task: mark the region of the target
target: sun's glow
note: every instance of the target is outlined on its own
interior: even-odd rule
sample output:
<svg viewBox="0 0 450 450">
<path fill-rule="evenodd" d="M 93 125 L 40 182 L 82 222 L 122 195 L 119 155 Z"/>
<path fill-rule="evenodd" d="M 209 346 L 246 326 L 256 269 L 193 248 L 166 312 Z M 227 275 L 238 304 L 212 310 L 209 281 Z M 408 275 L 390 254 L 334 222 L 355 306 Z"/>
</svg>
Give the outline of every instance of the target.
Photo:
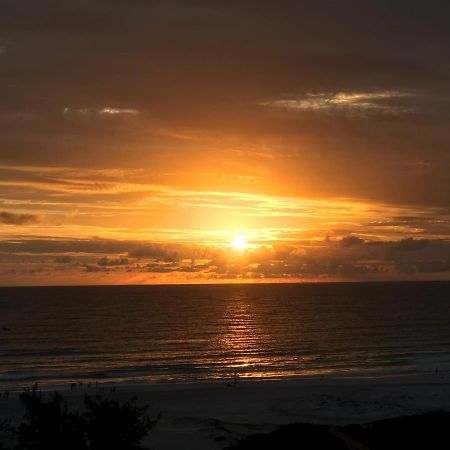
<svg viewBox="0 0 450 450">
<path fill-rule="evenodd" d="M 243 250 L 247 248 L 248 246 L 246 239 L 247 238 L 243 235 L 239 234 L 233 237 L 231 244 L 232 247 L 237 250 Z"/>
</svg>

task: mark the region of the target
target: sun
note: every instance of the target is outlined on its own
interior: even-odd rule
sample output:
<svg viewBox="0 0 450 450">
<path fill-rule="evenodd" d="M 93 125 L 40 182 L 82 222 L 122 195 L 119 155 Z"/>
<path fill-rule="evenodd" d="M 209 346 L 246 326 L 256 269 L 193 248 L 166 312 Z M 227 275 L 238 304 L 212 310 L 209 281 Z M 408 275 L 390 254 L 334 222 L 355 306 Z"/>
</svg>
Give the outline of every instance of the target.
<svg viewBox="0 0 450 450">
<path fill-rule="evenodd" d="M 243 250 L 247 248 L 248 246 L 246 239 L 247 238 L 243 235 L 239 234 L 237 236 L 236 234 L 232 240 L 231 245 L 234 249 L 239 250 Z"/>
</svg>

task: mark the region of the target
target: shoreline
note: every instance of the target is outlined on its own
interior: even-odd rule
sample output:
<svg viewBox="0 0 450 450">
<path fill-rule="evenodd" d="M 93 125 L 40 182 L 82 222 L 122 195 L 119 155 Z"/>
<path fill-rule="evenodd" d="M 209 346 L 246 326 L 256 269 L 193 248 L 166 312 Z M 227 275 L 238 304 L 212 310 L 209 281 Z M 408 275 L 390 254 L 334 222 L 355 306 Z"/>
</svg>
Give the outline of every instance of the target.
<svg viewBox="0 0 450 450">
<path fill-rule="evenodd" d="M 166 379 L 154 380 L 143 377 L 110 378 L 106 377 L 100 378 L 84 376 L 76 378 L 68 378 L 63 381 L 55 383 L 30 380 L 29 384 L 25 379 L 15 382 L 11 380 L 2 383 L 0 374 L 0 391 L 19 392 L 36 385 L 43 391 L 65 391 L 70 390 L 72 384 L 81 382 L 85 388 L 88 384 L 106 387 L 113 386 L 122 387 L 151 388 L 158 389 L 165 386 L 182 386 L 227 384 L 236 380 L 240 383 L 298 382 L 299 383 L 323 380 L 334 382 L 346 380 L 370 381 L 375 380 L 400 380 L 411 379 L 416 380 L 449 375 L 450 381 L 450 368 L 446 367 L 438 370 L 400 372 L 372 371 L 357 370 L 328 373 L 270 376 L 242 376 L 238 374 L 234 376 L 198 379 Z"/>
<path fill-rule="evenodd" d="M 148 388 L 152 386 L 156 389 L 166 386 L 182 386 L 227 384 L 236 380 L 241 384 L 245 383 L 302 382 L 312 382 L 320 380 L 335 382 L 342 380 L 358 380 L 362 381 L 381 380 L 403 380 L 408 379 L 417 380 L 449 375 L 450 380 L 450 367 L 446 364 L 432 369 L 433 365 L 428 365 L 428 370 L 393 371 L 379 370 L 365 370 L 357 369 L 322 373 L 324 372 L 289 375 L 242 376 L 237 373 L 233 376 L 190 379 L 161 378 L 156 380 L 146 376 L 138 377 L 99 377 L 85 375 L 77 377 L 64 379 L 55 383 L 50 382 L 21 379 L 15 380 L 3 380 L 0 373 L 0 391 L 20 392 L 37 384 L 42 391 L 65 391 L 70 390 L 73 383 L 79 384 L 81 382 L 84 387 L 89 384 L 93 386 L 104 387 L 114 386 L 123 387 Z"/>
</svg>

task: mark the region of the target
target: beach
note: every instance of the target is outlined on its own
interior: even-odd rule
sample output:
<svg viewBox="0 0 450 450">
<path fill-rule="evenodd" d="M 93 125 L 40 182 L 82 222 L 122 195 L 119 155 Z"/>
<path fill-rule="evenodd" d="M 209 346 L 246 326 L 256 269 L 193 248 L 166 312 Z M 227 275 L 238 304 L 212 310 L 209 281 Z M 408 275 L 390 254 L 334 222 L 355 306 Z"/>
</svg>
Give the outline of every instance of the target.
<svg viewBox="0 0 450 450">
<path fill-rule="evenodd" d="M 44 390 L 46 396 L 56 389 L 63 394 L 72 408 L 81 407 L 83 396 L 98 394 L 102 390 L 106 396 L 124 401 L 136 395 L 139 404 L 150 404 L 150 414 L 155 417 L 161 414 L 159 421 L 144 443 L 154 450 L 207 450 L 222 449 L 248 435 L 273 431 L 282 425 L 298 422 L 341 425 L 370 422 L 386 418 L 450 409 L 450 373 L 431 373 L 427 375 L 367 378 L 319 376 L 291 379 L 258 381 L 248 380 L 188 383 L 120 384 L 115 386 L 115 392 L 110 392 L 111 385 L 88 386 L 78 387 L 72 391 L 69 386 L 58 386 Z M 0 420 L 7 419 L 18 420 L 23 416 L 18 400 L 19 391 L 12 391 L 9 397 L 0 399 Z"/>
<path fill-rule="evenodd" d="M 296 423 L 347 425 L 440 410 L 450 410 L 450 362 L 448 352 L 450 312 L 448 283 L 423 283 L 412 286 L 406 283 L 362 285 L 350 284 L 309 285 L 140 287 L 89 287 L 4 289 L 0 301 L 5 329 L 0 333 L 0 392 L 9 391 L 9 397 L 0 397 L 0 420 L 9 419 L 16 423 L 24 416 L 18 398 L 24 387 L 37 383 L 47 397 L 54 391 L 62 392 L 71 409 L 83 409 L 83 397 L 100 394 L 124 402 L 136 396 L 140 405 L 149 405 L 151 418 L 160 417 L 143 444 L 153 450 L 221 450 L 250 435 L 271 432 L 284 425 Z"/>
</svg>

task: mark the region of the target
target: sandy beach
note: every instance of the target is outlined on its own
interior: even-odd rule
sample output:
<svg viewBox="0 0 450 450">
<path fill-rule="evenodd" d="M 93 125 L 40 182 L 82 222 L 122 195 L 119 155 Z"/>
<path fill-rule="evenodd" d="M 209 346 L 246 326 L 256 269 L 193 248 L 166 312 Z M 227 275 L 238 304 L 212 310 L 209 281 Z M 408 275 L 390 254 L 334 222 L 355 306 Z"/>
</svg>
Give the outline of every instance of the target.
<svg viewBox="0 0 450 450">
<path fill-rule="evenodd" d="M 376 420 L 432 411 L 450 409 L 450 374 L 433 373 L 426 376 L 410 376 L 375 378 L 320 377 L 267 381 L 251 381 L 239 380 L 236 385 L 219 382 L 183 384 L 137 384 L 117 385 L 114 393 L 109 392 L 109 384 L 104 389 L 106 395 L 125 400 L 135 395 L 140 403 L 150 405 L 150 410 L 155 416 L 161 412 L 161 418 L 145 443 L 155 450 L 208 450 L 221 449 L 250 434 L 272 431 L 281 425 L 298 422 L 344 424 L 370 422 Z M 14 421 L 22 417 L 22 413 L 18 400 L 19 390 L 0 400 L 0 420 L 9 418 Z M 101 389 L 84 386 L 71 391 L 69 387 L 58 387 L 73 408 L 80 404 L 84 394 L 96 395 Z"/>
</svg>

